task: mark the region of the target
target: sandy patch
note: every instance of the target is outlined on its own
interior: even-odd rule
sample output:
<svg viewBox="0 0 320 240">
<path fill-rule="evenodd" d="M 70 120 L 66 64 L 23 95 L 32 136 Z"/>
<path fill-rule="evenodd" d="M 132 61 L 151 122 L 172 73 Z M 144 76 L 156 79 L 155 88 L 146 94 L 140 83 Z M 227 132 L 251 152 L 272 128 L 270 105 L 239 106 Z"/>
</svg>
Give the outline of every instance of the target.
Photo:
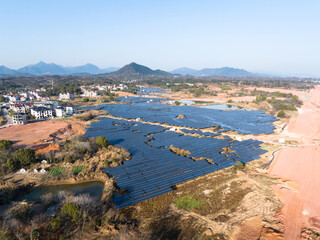
<svg viewBox="0 0 320 240">
<path fill-rule="evenodd" d="M 277 186 L 276 190 L 279 194 L 284 204 L 282 211 L 284 215 L 285 231 L 285 239 L 300 239 L 301 235 L 301 229 L 304 227 L 309 227 L 320 231 L 320 225 L 317 223 L 320 222 L 320 180 L 319 176 L 320 168 L 320 146 L 315 145 L 311 145 L 316 139 L 320 139 L 320 113 L 319 109 L 320 99 L 320 87 L 318 86 L 308 94 L 308 98 L 303 98 L 304 104 L 299 115 L 291 120 L 285 130 L 284 134 L 300 136 L 305 144 L 309 144 L 309 146 L 291 147 L 285 147 L 276 154 L 275 160 L 271 166 L 270 170 L 270 174 L 286 179 L 294 181 L 297 185 L 298 191 L 293 191 L 287 187 Z"/>
</svg>

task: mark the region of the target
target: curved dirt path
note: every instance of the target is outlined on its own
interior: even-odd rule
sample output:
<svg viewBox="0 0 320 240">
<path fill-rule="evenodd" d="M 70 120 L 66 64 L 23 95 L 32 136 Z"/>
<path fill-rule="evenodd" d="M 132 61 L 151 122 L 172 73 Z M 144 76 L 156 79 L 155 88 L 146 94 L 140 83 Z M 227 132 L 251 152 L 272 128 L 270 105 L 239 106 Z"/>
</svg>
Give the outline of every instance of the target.
<svg viewBox="0 0 320 240">
<path fill-rule="evenodd" d="M 284 136 L 296 135 L 302 138 L 304 142 L 304 146 L 290 147 L 285 147 L 277 153 L 269 171 L 271 175 L 279 176 L 284 179 L 293 181 L 286 184 L 292 184 L 289 188 L 282 186 L 276 186 L 275 188 L 284 203 L 282 211 L 284 217 L 285 231 L 285 239 L 292 240 L 301 239 L 301 229 L 304 227 L 309 227 L 320 231 L 320 176 L 320 147 L 313 142 L 320 140 L 320 85 L 308 93 L 308 98 L 303 99 L 304 103 L 297 117 L 293 118 L 283 132 Z"/>
</svg>

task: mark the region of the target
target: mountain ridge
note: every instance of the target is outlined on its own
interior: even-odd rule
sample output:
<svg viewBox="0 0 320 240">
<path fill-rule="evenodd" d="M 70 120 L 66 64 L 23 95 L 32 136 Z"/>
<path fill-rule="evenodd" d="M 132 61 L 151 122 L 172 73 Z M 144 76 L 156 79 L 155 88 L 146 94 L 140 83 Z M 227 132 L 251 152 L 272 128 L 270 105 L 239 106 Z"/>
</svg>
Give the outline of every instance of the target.
<svg viewBox="0 0 320 240">
<path fill-rule="evenodd" d="M 132 77 L 151 76 L 171 76 L 172 74 L 159 69 L 155 70 L 153 70 L 148 67 L 133 62 L 129 64 L 128 64 L 116 71 L 111 73 L 107 74 L 108 76 L 119 77 Z"/>
<path fill-rule="evenodd" d="M 181 68 L 179 68 L 172 71 L 171 72 L 171 73 L 183 75 L 189 75 L 201 77 L 217 76 L 234 77 L 242 77 L 255 76 L 255 74 L 247 71 L 243 69 L 229 67 L 213 68 L 204 68 L 200 70 L 193 69 L 185 67 Z"/>
<path fill-rule="evenodd" d="M 265 76 L 265 74 L 252 73 L 242 69 L 229 67 L 213 68 L 204 68 L 200 70 L 185 67 L 179 68 L 169 72 L 158 69 L 154 70 L 146 66 L 138 64 L 134 62 L 126 65 L 121 68 L 114 67 L 104 68 L 100 68 L 93 64 L 89 63 L 78 66 L 64 66 L 53 63 L 46 63 L 42 61 L 35 64 L 31 64 L 18 69 L 11 69 L 5 66 L 0 66 L 0 76 L 31 76 L 54 75 L 104 75 L 112 77 L 131 77 L 154 76 L 172 76 L 177 75 L 186 76 L 188 75 L 198 77 L 224 76 L 227 77 L 236 77 Z"/>
<path fill-rule="evenodd" d="M 95 65 L 88 63 L 83 65 L 77 66 L 64 66 L 53 63 L 46 63 L 42 61 L 35 64 L 31 64 L 18 69 L 12 69 L 5 66 L 0 66 L 0 75 L 5 76 L 27 76 L 56 75 L 76 75 L 99 74 L 103 74 L 112 72 L 117 70 L 120 68 L 113 67 L 105 68 L 101 69 Z"/>
</svg>

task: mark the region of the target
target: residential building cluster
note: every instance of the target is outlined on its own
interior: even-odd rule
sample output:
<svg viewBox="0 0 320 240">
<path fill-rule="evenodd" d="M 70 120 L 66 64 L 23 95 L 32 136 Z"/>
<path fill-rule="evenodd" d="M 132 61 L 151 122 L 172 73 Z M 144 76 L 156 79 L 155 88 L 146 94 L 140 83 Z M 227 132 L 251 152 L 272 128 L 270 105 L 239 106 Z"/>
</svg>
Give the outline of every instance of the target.
<svg viewBox="0 0 320 240">
<path fill-rule="evenodd" d="M 73 115 L 75 111 L 74 107 L 70 106 L 58 105 L 58 103 L 53 101 L 41 102 L 21 102 L 15 101 L 17 102 L 10 102 L 9 105 L 9 110 L 16 113 L 12 116 L 13 123 L 16 124 L 25 124 L 26 122 L 26 115 L 29 114 L 35 118 L 37 120 L 51 119 L 55 117 L 65 117 Z"/>
<path fill-rule="evenodd" d="M 82 96 L 91 98 L 94 97 L 98 97 L 99 95 L 99 91 L 117 91 L 124 90 L 128 89 L 127 85 L 123 84 L 115 84 L 111 85 L 100 85 L 82 86 L 80 87 L 82 92 Z"/>
<path fill-rule="evenodd" d="M 42 96 L 41 92 L 45 92 L 47 90 L 43 88 L 41 88 L 39 89 L 26 91 L 24 92 L 20 92 L 17 94 L 7 94 L 3 95 L 6 101 L 12 102 L 19 101 L 25 102 L 26 101 L 45 101 L 49 100 L 49 98 L 44 96 Z"/>
</svg>

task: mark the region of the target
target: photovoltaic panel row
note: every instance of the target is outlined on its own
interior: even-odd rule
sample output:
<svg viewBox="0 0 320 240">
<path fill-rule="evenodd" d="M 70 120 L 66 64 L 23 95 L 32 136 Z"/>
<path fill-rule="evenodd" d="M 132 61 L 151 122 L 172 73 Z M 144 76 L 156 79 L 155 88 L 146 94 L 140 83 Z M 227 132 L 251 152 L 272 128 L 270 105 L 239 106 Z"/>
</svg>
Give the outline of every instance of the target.
<svg viewBox="0 0 320 240">
<path fill-rule="evenodd" d="M 276 118 L 261 111 L 223 111 L 215 109 L 208 109 L 189 106 L 169 106 L 159 103 L 138 102 L 133 104 L 109 104 L 99 107 L 108 112 L 112 115 L 129 119 L 133 119 L 140 118 L 145 121 L 164 123 L 176 126 L 196 128 L 201 128 L 214 127 L 217 123 L 223 130 L 221 131 L 227 131 L 231 130 L 243 134 L 251 134 L 272 133 L 274 129 L 273 122 L 277 120 Z M 181 114 L 185 116 L 185 118 L 179 119 L 176 117 Z"/>
<path fill-rule="evenodd" d="M 99 122 L 93 123 L 85 135 L 87 137 L 105 136 L 111 144 L 115 144 L 123 147 L 129 150 L 132 155 L 132 159 L 125 161 L 122 165 L 104 170 L 113 176 L 121 189 L 129 189 L 129 194 L 114 198 L 115 205 L 120 208 L 160 195 L 165 192 L 171 191 L 171 186 L 220 169 L 234 165 L 236 158 L 244 162 L 259 158 L 259 146 L 260 142 L 252 140 L 248 142 L 242 142 L 232 141 L 228 138 L 224 140 L 209 138 L 196 138 L 189 136 L 183 136 L 175 132 L 169 131 L 164 132 L 165 128 L 159 126 L 123 120 L 117 120 L 108 118 L 104 118 Z M 200 152 L 208 154 L 212 152 L 219 157 L 213 158 L 214 162 L 219 162 L 219 165 L 213 164 L 209 164 L 206 160 L 197 161 L 175 154 L 165 147 L 171 143 L 170 139 L 180 143 L 182 147 L 188 146 L 197 154 L 201 154 L 197 150 L 197 144 Z M 241 149 L 247 149 L 239 157 L 235 155 L 229 158 L 216 151 L 226 145 Z M 149 145 L 158 141 L 163 141 L 160 145 L 164 145 L 164 148 L 153 147 Z M 195 140 L 198 143 L 192 145 Z M 149 135 L 151 133 L 155 134 Z"/>
</svg>

